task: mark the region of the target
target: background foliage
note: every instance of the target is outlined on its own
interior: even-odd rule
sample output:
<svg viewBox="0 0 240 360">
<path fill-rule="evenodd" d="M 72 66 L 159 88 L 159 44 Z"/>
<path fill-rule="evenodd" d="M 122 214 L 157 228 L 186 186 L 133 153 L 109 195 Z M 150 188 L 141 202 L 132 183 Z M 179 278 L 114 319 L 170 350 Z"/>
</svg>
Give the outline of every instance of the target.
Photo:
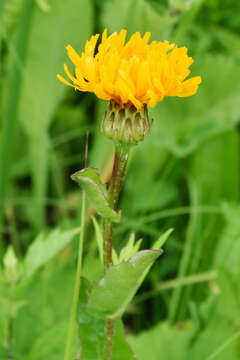
<svg viewBox="0 0 240 360">
<path fill-rule="evenodd" d="M 142 248 L 151 247 L 160 234 L 170 228 L 175 228 L 164 247 L 164 253 L 152 268 L 148 278 L 127 310 L 124 322 L 129 341 L 138 359 L 238 360 L 240 356 L 240 266 L 239 148 L 240 90 L 240 3 L 236 0 L 67 0 L 0 0 L 0 260 L 0 359 L 55 360 L 63 357 L 76 262 L 78 229 L 80 216 L 81 193 L 69 175 L 83 167 L 86 131 L 90 133 L 89 164 L 99 168 L 105 181 L 109 177 L 113 154 L 112 144 L 100 133 L 100 121 L 106 105 L 91 95 L 74 92 L 57 81 L 56 73 L 62 72 L 63 63 L 67 60 L 65 46 L 69 43 L 81 51 L 89 36 L 106 28 L 111 32 L 126 28 L 129 33 L 151 31 L 152 39 L 161 40 L 167 39 L 181 46 L 185 44 L 196 61 L 192 67 L 192 74 L 202 76 L 203 82 L 197 95 L 187 99 L 168 98 L 149 112 L 154 121 L 150 137 L 133 149 L 127 173 L 127 180 L 119 202 L 124 216 L 122 223 L 116 226 L 115 247 L 118 253 L 134 231 L 137 239 L 143 238 Z M 102 272 L 97 251 L 96 235 L 91 217 L 95 211 L 88 203 L 87 238 L 84 247 L 84 262 L 83 275 L 92 280 L 100 279 Z M 82 302 L 79 312 L 80 331 L 86 345 L 84 360 L 96 360 L 95 347 L 97 340 L 92 334 L 97 328 L 101 337 L 102 322 L 92 323 Z M 123 331 L 119 322 L 117 329 L 119 341 L 119 359 L 131 359 L 130 350 L 123 341 Z M 77 337 L 75 347 L 79 349 Z"/>
</svg>

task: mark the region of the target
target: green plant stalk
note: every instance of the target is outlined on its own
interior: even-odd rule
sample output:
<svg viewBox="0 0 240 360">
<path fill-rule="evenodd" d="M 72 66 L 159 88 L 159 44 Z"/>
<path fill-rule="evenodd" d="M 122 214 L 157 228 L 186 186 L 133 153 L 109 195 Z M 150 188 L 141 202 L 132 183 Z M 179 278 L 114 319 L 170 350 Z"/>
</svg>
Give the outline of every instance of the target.
<svg viewBox="0 0 240 360">
<path fill-rule="evenodd" d="M 82 258 L 83 250 L 84 234 L 85 212 L 85 197 L 86 199 L 85 191 L 83 191 L 82 196 L 81 220 L 81 230 L 79 240 L 78 259 L 77 263 L 77 267 L 74 290 L 73 299 L 70 317 L 69 327 L 66 345 L 65 351 L 64 360 L 71 360 L 71 350 L 74 337 L 75 326 L 76 326 L 77 309 L 79 297 L 80 287 L 80 281 L 82 266 Z"/>
<path fill-rule="evenodd" d="M 31 21 L 34 3 L 34 0 L 25 0 L 23 4 L 16 40 L 14 47 L 16 53 L 14 57 L 12 53 L 12 63 L 8 81 L 9 87 L 8 97 L 5 110 L 5 115 L 3 118 L 3 125 L 1 137 L 0 160 L 0 237 L 1 237 L 4 219 L 4 203 L 9 183 L 11 161 L 14 142 L 14 135 L 18 117 L 18 109 L 22 77 L 22 68 L 25 61 L 30 31 Z M 3 252 L 3 246 L 0 245 L 0 251 Z"/>
<path fill-rule="evenodd" d="M 117 144 L 115 148 L 115 154 L 112 174 L 108 190 L 108 201 L 110 206 L 115 210 L 117 210 L 118 201 L 120 192 L 125 175 L 129 152 L 132 145 L 126 144 Z M 104 218 L 103 225 L 103 256 L 104 272 L 106 273 L 107 269 L 112 265 L 112 249 L 113 229 L 114 223 Z M 103 360 L 112 360 L 112 353 L 114 333 L 114 320 L 107 320 L 105 330 L 105 334 L 103 354 Z"/>
</svg>

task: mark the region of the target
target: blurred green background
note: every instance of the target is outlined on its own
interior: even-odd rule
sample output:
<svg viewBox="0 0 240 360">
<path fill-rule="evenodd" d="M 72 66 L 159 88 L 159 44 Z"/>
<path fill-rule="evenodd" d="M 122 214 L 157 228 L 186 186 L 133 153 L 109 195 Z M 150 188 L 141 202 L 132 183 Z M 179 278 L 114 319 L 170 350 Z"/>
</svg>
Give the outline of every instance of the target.
<svg viewBox="0 0 240 360">
<path fill-rule="evenodd" d="M 191 98 L 167 98 L 149 111 L 154 121 L 150 137 L 133 149 L 120 202 L 124 220 L 115 229 L 115 248 L 119 251 L 134 231 L 137 239 L 143 238 L 142 248 L 150 247 L 160 234 L 171 227 L 175 228 L 164 248 L 164 255 L 157 261 L 127 312 L 124 321 L 130 342 L 139 359 L 190 360 L 240 360 L 240 226 L 239 181 L 240 59 L 240 2 L 236 0 L 44 0 L 0 0 L 0 263 L 0 359 L 29 360 L 62 359 L 72 295 L 77 253 L 78 231 L 80 220 L 81 191 L 70 179 L 70 175 L 84 166 L 85 133 L 89 132 L 89 165 L 98 167 L 104 178 L 108 178 L 112 164 L 113 144 L 100 133 L 100 123 L 106 104 L 92 95 L 76 92 L 60 83 L 56 78 L 57 73 L 63 74 L 63 63 L 68 62 L 65 47 L 68 43 L 80 52 L 90 35 L 108 29 L 109 33 L 126 27 L 129 35 L 136 31 L 151 31 L 153 40 L 169 40 L 181 46 L 187 46 L 195 61 L 192 67 L 192 75 L 201 75 L 203 80 L 198 93 Z M 95 211 L 88 203 L 87 232 L 84 248 L 84 276 L 96 281 L 102 273 L 98 258 L 94 227 L 91 218 Z M 90 356 L 83 360 L 98 360 Z"/>
</svg>

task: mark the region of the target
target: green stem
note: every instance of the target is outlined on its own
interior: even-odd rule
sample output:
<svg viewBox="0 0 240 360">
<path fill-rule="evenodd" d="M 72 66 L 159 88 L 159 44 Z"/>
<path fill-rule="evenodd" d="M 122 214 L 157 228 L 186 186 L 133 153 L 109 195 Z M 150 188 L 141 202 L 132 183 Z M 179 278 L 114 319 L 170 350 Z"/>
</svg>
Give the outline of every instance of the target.
<svg viewBox="0 0 240 360">
<path fill-rule="evenodd" d="M 85 211 L 85 193 L 83 190 L 82 199 L 81 220 L 81 229 L 79 241 L 78 258 L 77 268 L 75 282 L 75 286 L 74 290 L 73 301 L 71 311 L 69 326 L 67 341 L 65 351 L 64 360 L 71 360 L 71 349 L 74 337 L 74 332 L 76 324 L 77 308 L 79 298 L 80 286 L 80 281 L 82 266 L 83 240 L 84 242 L 84 233 Z"/>
<path fill-rule="evenodd" d="M 130 145 L 124 144 L 117 144 L 115 149 L 115 153 L 113 169 L 111 178 L 108 190 L 108 201 L 111 207 L 115 210 L 117 210 L 118 201 L 120 192 L 125 175 L 127 162 L 130 149 Z M 112 250 L 113 228 L 114 223 L 104 218 L 103 225 L 103 257 L 104 269 L 105 273 L 112 264 Z M 112 353 L 114 333 L 114 320 L 107 320 L 105 330 L 105 337 L 103 353 L 103 360 L 112 360 Z"/>
</svg>

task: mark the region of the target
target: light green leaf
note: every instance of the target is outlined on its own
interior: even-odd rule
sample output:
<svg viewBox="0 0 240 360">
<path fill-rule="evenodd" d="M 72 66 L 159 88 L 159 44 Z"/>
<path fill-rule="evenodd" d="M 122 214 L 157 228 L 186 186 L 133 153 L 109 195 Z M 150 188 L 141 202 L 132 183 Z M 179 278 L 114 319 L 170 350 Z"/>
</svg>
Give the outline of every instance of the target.
<svg viewBox="0 0 240 360">
<path fill-rule="evenodd" d="M 53 359 L 62 358 L 63 354 L 62 355 L 63 349 L 63 344 L 65 340 L 66 333 L 68 326 L 68 320 L 62 320 L 44 331 L 38 336 L 32 344 L 31 349 L 25 360 L 34 360 Z M 76 346 L 74 346 L 74 351 L 72 351 L 72 358 L 74 357 L 74 353 L 76 350 Z"/>
<path fill-rule="evenodd" d="M 200 334 L 197 340 L 189 353 L 189 358 L 192 360 L 199 360 L 204 359 L 208 360 L 212 359 L 219 360 L 236 360 L 239 358 L 237 349 L 237 345 L 238 341 L 231 342 L 231 340 L 227 346 L 221 346 L 223 345 L 236 334 L 237 329 L 233 327 L 229 321 L 223 316 L 219 316 L 219 317 L 209 321 L 207 328 Z M 217 356 L 212 356 L 217 353 Z"/>
<path fill-rule="evenodd" d="M 14 351 L 16 355 L 16 359 L 33 360 L 46 360 L 44 359 L 58 360 L 64 358 L 64 347 L 69 321 L 69 311 L 72 301 L 72 295 L 76 268 L 74 263 L 70 264 L 66 262 L 55 261 L 53 266 L 47 263 L 43 271 L 38 271 L 35 275 L 33 281 L 29 281 L 21 289 L 21 297 L 25 300 L 27 304 L 21 308 L 14 320 L 14 331 L 13 335 Z M 73 344 L 73 351 L 71 359 L 74 359 L 78 349 L 78 340 L 76 335 Z"/>
<path fill-rule="evenodd" d="M 133 297 L 143 280 L 151 266 L 162 252 L 155 250 L 145 250 L 137 253 L 127 261 L 115 266 L 110 267 L 107 271 L 105 276 L 94 286 L 89 296 L 89 301 L 87 306 L 87 310 L 91 315 L 103 318 L 113 318 L 120 317 Z"/>
<path fill-rule="evenodd" d="M 96 237 L 97 244 L 100 258 L 102 264 L 103 262 L 103 238 L 102 231 L 97 221 L 93 215 L 92 218 L 92 219 L 94 226 Z"/>
<path fill-rule="evenodd" d="M 136 358 L 133 352 L 125 338 L 125 336 L 123 326 L 121 319 L 116 319 L 115 322 L 115 331 L 113 349 L 113 353 L 112 360 L 136 360 Z"/>
<path fill-rule="evenodd" d="M 239 265 L 240 243 L 240 221 L 239 223 L 240 215 L 240 207 L 235 205 L 231 205 L 225 202 L 222 207 L 223 213 L 226 223 L 225 227 L 220 237 L 217 249 L 215 255 L 214 253 L 215 259 L 215 265 L 223 265 L 227 267 L 227 269 L 233 273 L 239 273 Z"/>
<path fill-rule="evenodd" d="M 131 233 L 130 237 L 127 243 L 122 249 L 118 257 L 117 253 L 113 248 L 112 258 L 113 256 L 113 264 L 116 265 L 124 261 L 128 261 L 132 255 L 133 256 L 138 251 L 141 245 L 142 241 L 142 239 L 139 239 L 135 244 L 135 234 L 133 233 Z"/>
<path fill-rule="evenodd" d="M 120 222 L 121 218 L 121 214 L 113 210 L 110 206 L 103 191 L 100 186 L 101 186 L 100 177 L 98 173 L 96 168 L 90 167 L 92 168 L 86 168 L 81 170 L 77 172 L 72 175 L 72 179 L 76 181 L 80 185 L 83 187 L 87 195 L 99 214 L 104 217 L 114 222 Z"/>
<path fill-rule="evenodd" d="M 172 16 L 170 14 L 167 9 L 160 14 L 154 10 L 152 6 L 148 2 L 144 0 L 124 0 L 120 1 L 116 0 L 106 1 L 103 8 L 102 15 L 102 20 L 105 25 L 111 32 L 115 31 L 119 31 L 123 28 L 125 28 L 131 33 L 138 31 L 144 32 L 147 31 L 151 31 L 152 35 L 152 39 L 158 40 L 163 39 L 167 37 L 172 25 L 174 24 L 176 19 Z"/>
<path fill-rule="evenodd" d="M 63 64 L 69 62 L 66 51 L 66 47 L 69 43 L 79 52 L 83 50 L 86 40 L 88 40 L 92 31 L 92 2 L 88 0 L 70 0 L 66 1 L 52 0 L 49 3 L 50 7 L 48 12 L 43 12 L 34 1 L 35 6 L 32 19 L 28 46 L 27 57 L 24 68 L 21 68 L 23 79 L 23 84 L 21 89 L 19 107 L 19 119 L 25 130 L 29 140 L 29 153 L 31 165 L 32 187 L 33 193 L 31 202 L 33 209 L 32 221 L 39 232 L 45 222 L 45 204 L 43 200 L 46 196 L 48 180 L 49 154 L 50 149 L 49 136 L 49 129 L 57 108 L 65 94 L 69 89 L 56 78 L 57 73 L 64 74 Z"/>
<path fill-rule="evenodd" d="M 37 6 L 36 6 L 32 23 L 28 52 L 28 56 L 24 72 L 24 85 L 21 92 L 20 113 L 20 117 L 26 129 L 30 136 L 39 137 L 42 128 L 47 129 L 53 117 L 56 107 L 59 103 L 67 90 L 67 87 L 60 83 L 56 77 L 56 73 L 63 73 L 63 64 L 67 61 L 67 56 L 65 48 L 67 44 L 71 44 L 78 51 L 83 50 L 85 42 L 90 36 L 92 24 L 92 6 L 90 1 L 86 0 L 70 0 L 66 1 L 50 0 L 48 12 L 44 12 Z M 47 1 L 40 1 L 41 4 L 49 2 Z"/>
<path fill-rule="evenodd" d="M 28 278 L 34 274 L 38 269 L 38 268 L 42 266 L 53 257 L 60 251 L 72 240 L 74 236 L 80 232 L 79 228 L 75 229 L 66 231 L 62 231 L 58 229 L 54 230 L 47 235 L 41 234 L 35 240 L 30 246 L 24 261 L 24 275 Z"/>
<path fill-rule="evenodd" d="M 152 248 L 153 250 L 157 250 L 161 249 L 161 248 L 164 244 L 170 235 L 173 231 L 174 229 L 171 228 L 169 229 L 161 235 L 157 241 L 153 244 Z"/>
<path fill-rule="evenodd" d="M 46 1 L 48 0 L 36 0 L 37 3 L 40 9 L 45 12 L 49 12 L 50 10 L 50 6 L 48 2 Z"/>
<path fill-rule="evenodd" d="M 21 265 L 16 256 L 14 251 L 13 246 L 10 245 L 8 248 L 6 253 L 3 259 L 4 269 L 5 279 L 10 283 L 14 284 L 18 279 L 21 275 L 22 269 L 21 270 Z"/>
<path fill-rule="evenodd" d="M 117 253 L 115 249 L 113 247 L 112 250 L 112 261 L 114 265 L 118 264 L 119 262 L 118 254 Z"/>
<path fill-rule="evenodd" d="M 127 338 L 136 354 L 138 360 L 144 360 L 148 359 L 150 360 L 161 359 L 161 358 L 169 360 L 182 360 L 191 359 L 188 357 L 190 341 L 195 331 L 195 326 L 191 324 L 187 323 L 184 324 L 180 327 L 171 326 L 167 323 L 161 323 L 155 327 L 136 336 L 131 336 Z M 174 346 L 170 346 L 171 343 Z"/>
<path fill-rule="evenodd" d="M 150 116 L 155 119 L 152 129 L 151 135 L 146 139 L 145 144 L 150 144 L 167 149 L 179 157 L 184 157 L 195 151 L 207 141 L 215 137 L 220 134 L 231 131 L 238 122 L 240 117 L 240 113 L 238 105 L 240 98 L 240 92 L 239 83 L 237 79 L 239 68 L 237 63 L 234 59 L 221 56 L 206 56 L 197 62 L 193 67 L 192 74 L 200 75 L 204 76 L 202 85 L 201 83 L 198 93 L 192 97 L 184 99 L 167 97 L 163 102 L 154 108 L 149 110 Z M 219 82 L 225 85 L 223 87 L 218 87 Z M 163 118 L 168 120 L 164 122 L 160 121 Z M 220 70 L 224 68 L 224 72 Z"/>
<path fill-rule="evenodd" d="M 104 340 L 104 336 L 105 320 L 94 317 L 89 314 L 86 310 L 88 295 L 91 290 L 91 286 L 87 279 L 82 279 L 80 294 L 79 309 L 78 313 L 79 329 L 79 333 L 81 341 L 82 347 L 82 351 L 81 355 L 84 360 L 100 360 L 102 359 L 101 355 L 103 347 Z M 115 322 L 113 350 L 112 360 L 134 360 L 135 358 L 125 338 L 122 322 L 119 318 Z"/>
</svg>

